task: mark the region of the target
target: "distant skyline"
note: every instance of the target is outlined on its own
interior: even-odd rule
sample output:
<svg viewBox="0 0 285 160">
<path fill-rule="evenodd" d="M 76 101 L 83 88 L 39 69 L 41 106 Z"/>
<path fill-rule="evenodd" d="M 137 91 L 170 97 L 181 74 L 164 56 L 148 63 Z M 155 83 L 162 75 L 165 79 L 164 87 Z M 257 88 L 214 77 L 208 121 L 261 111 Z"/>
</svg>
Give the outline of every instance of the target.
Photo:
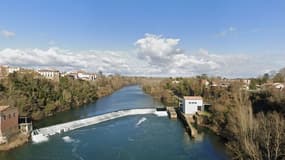
<svg viewBox="0 0 285 160">
<path fill-rule="evenodd" d="M 121 0 L 107 0 L 103 1 L 89 0 L 76 1 L 68 0 L 28 0 L 24 2 L 19 0 L 2 0 L 0 6 L 0 64 L 38 68 L 58 68 L 63 71 L 81 69 L 89 71 L 97 71 L 101 70 L 106 73 L 117 73 L 125 75 L 160 76 L 191 76 L 203 74 L 230 77 L 254 77 L 273 70 L 277 71 L 285 66 L 285 1 L 281 0 L 270 1 L 266 0 L 240 0 L 236 1 L 230 0 L 181 0 L 177 1 L 167 0 L 158 0 L 154 1 L 146 0 L 141 1 Z"/>
</svg>

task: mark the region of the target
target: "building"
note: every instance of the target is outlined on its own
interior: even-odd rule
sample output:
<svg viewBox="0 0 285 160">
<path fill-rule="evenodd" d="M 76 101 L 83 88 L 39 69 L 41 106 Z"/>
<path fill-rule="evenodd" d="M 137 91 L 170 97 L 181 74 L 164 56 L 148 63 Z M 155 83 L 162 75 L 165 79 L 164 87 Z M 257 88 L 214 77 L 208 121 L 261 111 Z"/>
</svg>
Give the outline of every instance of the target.
<svg viewBox="0 0 285 160">
<path fill-rule="evenodd" d="M 78 71 L 77 74 L 78 79 L 86 80 L 91 81 L 95 80 L 97 78 L 96 75 L 96 74 L 87 73 L 83 71 Z"/>
<path fill-rule="evenodd" d="M 0 66 L 0 79 L 1 79 L 8 76 L 8 66 Z"/>
<path fill-rule="evenodd" d="M 173 79 L 172 84 L 179 84 L 181 82 L 178 80 L 174 80 Z"/>
<path fill-rule="evenodd" d="M 22 69 L 19 67 L 14 67 L 10 66 L 9 65 L 8 70 L 9 75 L 11 73 L 18 72 Z"/>
<path fill-rule="evenodd" d="M 19 128 L 21 133 L 28 135 L 32 132 L 33 128 L 32 126 L 32 122 L 31 118 L 25 117 L 19 117 L 19 122 L 18 120 L 19 124 Z"/>
<path fill-rule="evenodd" d="M 68 77 L 74 79 L 78 79 L 82 80 L 91 81 L 96 80 L 97 76 L 97 75 L 92 73 L 88 73 L 84 71 L 77 71 L 75 72 L 68 72 L 64 74 L 64 77 Z"/>
<path fill-rule="evenodd" d="M 200 96 L 184 96 L 182 102 L 182 112 L 184 112 L 186 114 L 194 114 L 199 111 L 204 111 L 203 100 L 204 99 Z"/>
<path fill-rule="evenodd" d="M 251 81 L 250 79 L 244 79 L 242 80 L 243 84 L 244 84 L 248 86 L 250 85 Z"/>
<path fill-rule="evenodd" d="M 19 132 L 18 126 L 18 110 L 16 107 L 4 106 L 0 106 L 0 144 L 8 142 L 9 137 Z"/>
<path fill-rule="evenodd" d="M 60 76 L 60 72 L 58 70 L 44 69 L 42 70 L 38 70 L 38 73 L 42 76 L 48 79 L 54 80 L 58 81 Z"/>
<path fill-rule="evenodd" d="M 77 73 L 73 72 L 67 72 L 69 73 L 65 73 L 63 76 L 63 77 L 67 77 L 73 79 L 78 79 L 78 77 Z"/>
</svg>

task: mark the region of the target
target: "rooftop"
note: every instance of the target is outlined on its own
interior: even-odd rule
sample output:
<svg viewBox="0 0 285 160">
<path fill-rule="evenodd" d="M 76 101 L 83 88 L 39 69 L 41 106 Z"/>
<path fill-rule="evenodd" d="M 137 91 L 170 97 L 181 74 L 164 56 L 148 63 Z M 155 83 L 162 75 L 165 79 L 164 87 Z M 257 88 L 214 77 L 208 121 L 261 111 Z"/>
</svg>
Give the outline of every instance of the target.
<svg viewBox="0 0 285 160">
<path fill-rule="evenodd" d="M 0 106 L 0 112 L 7 109 L 8 108 L 10 107 L 8 106 Z"/>
<path fill-rule="evenodd" d="M 184 96 L 183 98 L 186 100 L 202 100 L 204 99 L 200 96 Z"/>
</svg>

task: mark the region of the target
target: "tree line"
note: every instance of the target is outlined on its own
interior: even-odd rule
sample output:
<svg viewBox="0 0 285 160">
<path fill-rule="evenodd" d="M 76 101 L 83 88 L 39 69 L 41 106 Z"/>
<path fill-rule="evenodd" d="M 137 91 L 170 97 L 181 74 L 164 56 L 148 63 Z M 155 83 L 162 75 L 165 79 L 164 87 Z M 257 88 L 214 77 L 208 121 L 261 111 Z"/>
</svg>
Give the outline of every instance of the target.
<svg viewBox="0 0 285 160">
<path fill-rule="evenodd" d="M 48 116 L 51 116 L 58 112 L 64 111 L 73 108 L 79 107 L 87 103 L 94 102 L 99 98 L 110 94 L 124 86 L 136 83 L 136 78 L 127 77 L 123 77 L 119 75 L 109 76 L 100 75 L 95 81 L 88 81 L 73 79 L 66 77 L 60 77 L 60 81 L 54 81 L 39 77 L 31 73 L 16 73 L 11 74 L 6 78 L 0 80 L 0 105 L 7 105 L 14 106 L 18 108 L 21 116 L 28 116 L 35 120 L 38 120 Z"/>
<path fill-rule="evenodd" d="M 269 89 L 258 92 L 252 92 L 242 89 L 243 84 L 238 82 L 233 82 L 227 87 L 208 87 L 202 83 L 203 79 L 207 79 L 208 81 L 212 81 L 220 79 L 219 77 L 214 77 L 196 76 L 198 77 L 186 78 L 168 78 L 157 80 L 153 83 L 143 83 L 143 87 L 144 91 L 152 95 L 166 105 L 171 106 L 171 105 L 178 106 L 176 96 L 203 96 L 204 101 L 211 103 L 212 105 L 209 109 L 210 117 L 205 117 L 204 123 L 203 125 L 209 128 L 224 139 L 227 147 L 231 154 L 233 159 L 254 159 L 259 160 L 266 159 L 271 160 L 285 159 L 285 91 Z M 272 78 L 275 80 L 281 75 L 278 75 Z"/>
</svg>

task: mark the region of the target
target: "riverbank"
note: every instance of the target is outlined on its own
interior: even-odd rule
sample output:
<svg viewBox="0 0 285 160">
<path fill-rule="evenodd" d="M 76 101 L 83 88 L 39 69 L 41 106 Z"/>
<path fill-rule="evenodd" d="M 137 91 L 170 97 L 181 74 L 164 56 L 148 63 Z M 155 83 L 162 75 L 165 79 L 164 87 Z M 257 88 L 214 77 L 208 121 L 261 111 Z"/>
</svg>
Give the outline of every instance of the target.
<svg viewBox="0 0 285 160">
<path fill-rule="evenodd" d="M 6 151 L 14 149 L 23 145 L 27 143 L 28 141 L 29 143 L 29 135 L 24 134 L 20 133 L 19 133 L 15 135 L 10 138 L 9 137 L 8 143 L 2 144 L 0 144 L 0 151 Z"/>
<path fill-rule="evenodd" d="M 27 73 L 14 73 L 0 80 L 0 105 L 8 105 L 19 108 L 19 114 L 22 116 L 30 117 L 34 120 L 38 120 L 55 115 L 56 113 L 69 110 L 73 108 L 77 108 L 82 106 L 93 102 L 102 97 L 109 95 L 123 87 L 132 84 L 136 84 L 137 79 L 132 77 L 125 77 L 117 75 L 113 76 L 98 76 L 96 80 L 92 81 L 87 81 L 74 79 L 66 77 L 60 77 L 59 81 L 55 81 L 46 79 L 38 78 L 31 74 Z"/>
<path fill-rule="evenodd" d="M 72 82 L 73 86 L 70 90 L 69 96 L 78 95 L 78 97 L 73 97 L 75 103 L 69 103 L 70 106 L 66 107 L 68 103 L 63 103 L 63 105 L 59 108 L 60 103 L 57 101 L 61 101 L 60 97 L 54 104 L 50 103 L 44 107 L 40 106 L 39 109 L 42 109 L 31 113 L 30 115 L 22 111 L 25 107 L 25 103 L 28 105 L 30 103 L 27 99 L 24 103 L 22 100 L 21 102 L 23 106 L 17 106 L 18 104 L 14 102 L 20 99 L 13 99 L 14 106 L 18 107 L 21 115 L 27 115 L 31 117 L 34 121 L 39 122 L 47 118 L 51 118 L 60 113 L 65 111 L 66 112 L 74 108 L 79 108 L 88 104 L 94 103 L 99 99 L 109 95 L 120 89 L 125 86 L 129 85 L 134 82 L 127 80 L 122 82 L 123 77 L 113 77 L 109 78 L 105 77 L 98 78 L 97 81 L 91 82 L 75 80 L 65 79 L 61 78 L 60 82 L 55 82 L 44 80 L 32 80 L 22 79 L 23 77 L 28 75 L 12 75 L 16 77 L 10 77 L 11 79 L 2 80 L 0 85 L 6 86 L 5 83 L 10 81 L 12 82 L 17 80 L 17 83 L 34 83 L 34 81 L 41 81 L 43 83 L 51 85 L 49 90 L 56 90 L 55 92 L 47 93 L 50 94 L 54 93 L 59 95 L 59 88 L 63 88 L 62 96 L 66 97 L 68 93 L 64 86 L 69 87 L 65 85 Z M 8 143 L 0 145 L 0 150 L 7 151 L 18 147 L 23 145 L 29 141 L 29 137 L 19 133 L 13 137 L 9 138 Z M 115 81 L 120 83 L 111 87 L 106 86 L 105 82 L 111 84 Z M 83 87 L 75 88 L 74 89 L 75 83 L 82 83 Z M 89 86 L 88 91 L 79 92 L 75 94 L 74 90 L 85 90 Z M 27 89 L 19 88 L 20 92 L 23 92 Z M 35 102 L 29 105 L 33 106 L 39 105 Z M 0 96 L 0 104 L 2 100 L 3 102 L 3 97 Z M 25 95 L 29 95 L 29 93 L 21 94 L 21 96 Z M 28 84 L 25 88 L 29 88 Z M 28 99 L 33 98 L 31 97 L 27 97 Z M 48 94 L 46 98 L 50 97 Z M 36 95 L 36 92 L 32 94 Z"/>
<path fill-rule="evenodd" d="M 51 136 L 47 142 L 37 144 L 29 143 L 23 146 L 8 152 L 0 152 L 0 160 L 20 160 L 25 159 L 29 160 L 50 159 L 104 159 L 129 160 L 133 159 L 140 160 L 157 160 L 161 159 L 166 160 L 171 160 L 175 159 L 184 160 L 193 159 L 216 160 L 227 160 L 228 158 L 224 151 L 224 145 L 218 141 L 217 137 L 211 134 L 205 133 L 202 139 L 191 139 L 185 132 L 182 124 L 177 120 L 171 120 L 166 117 L 159 117 L 155 115 L 136 115 L 123 118 L 115 119 L 98 124 L 89 126 L 53 136 Z M 162 106 L 159 102 L 154 100 L 150 95 L 144 93 L 139 86 L 127 86 L 112 94 L 103 98 L 99 99 L 95 103 L 76 109 L 60 113 L 51 118 L 43 119 L 42 122 L 47 122 L 48 126 L 58 123 L 57 119 L 70 121 L 102 114 L 118 110 L 144 108 Z"/>
</svg>

